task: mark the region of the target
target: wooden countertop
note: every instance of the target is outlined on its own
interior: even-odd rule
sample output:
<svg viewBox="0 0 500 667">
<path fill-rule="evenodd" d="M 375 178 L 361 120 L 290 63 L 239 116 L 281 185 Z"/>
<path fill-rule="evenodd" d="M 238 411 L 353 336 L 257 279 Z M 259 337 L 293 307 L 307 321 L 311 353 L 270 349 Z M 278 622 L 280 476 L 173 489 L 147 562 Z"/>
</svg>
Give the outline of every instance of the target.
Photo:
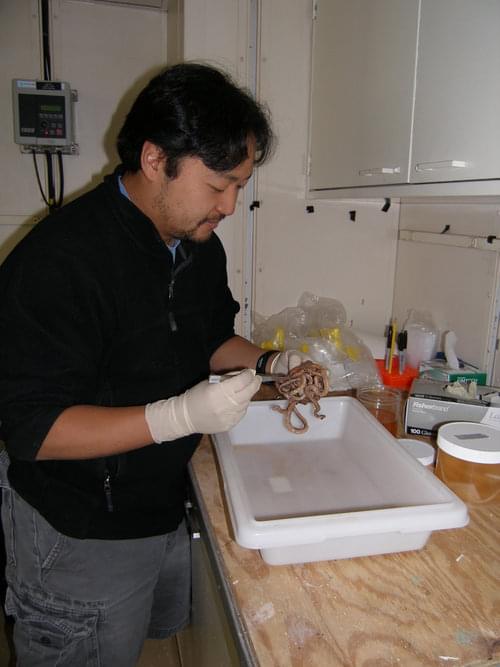
<svg viewBox="0 0 500 667">
<path fill-rule="evenodd" d="M 215 552 L 230 595 L 258 666 L 387 667 L 392 665 L 429 667 L 435 665 L 494 667 L 500 660 L 500 504 L 479 509 L 470 509 L 470 523 L 466 528 L 434 532 L 424 549 L 411 552 L 296 565 L 270 566 L 263 561 L 258 551 L 241 548 L 233 540 L 215 452 L 209 438 L 205 436 L 192 461 L 191 474 L 200 495 L 199 501 L 215 540 Z"/>
</svg>

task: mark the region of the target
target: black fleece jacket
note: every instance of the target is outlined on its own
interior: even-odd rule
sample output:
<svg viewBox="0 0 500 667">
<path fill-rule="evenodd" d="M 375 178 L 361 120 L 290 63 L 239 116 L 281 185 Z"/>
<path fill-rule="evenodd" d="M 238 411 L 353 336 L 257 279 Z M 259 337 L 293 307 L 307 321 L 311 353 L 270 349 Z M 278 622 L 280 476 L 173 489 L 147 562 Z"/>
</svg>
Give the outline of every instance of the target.
<svg viewBox="0 0 500 667">
<path fill-rule="evenodd" d="M 13 488 L 61 532 L 77 538 L 130 538 L 161 534 L 175 529 L 183 515 L 186 466 L 200 438 L 199 434 L 159 445 L 155 444 L 120 455 L 90 460 L 35 461 L 38 449 L 58 415 L 71 405 L 129 406 L 138 405 L 179 394 L 208 376 L 210 355 L 234 334 L 234 314 L 239 310 L 228 289 L 224 249 L 215 234 L 203 245 L 185 241 L 177 248 L 176 263 L 150 220 L 119 192 L 116 172 L 96 188 L 40 222 L 14 250 L 0 268 L 0 409 L 1 433 L 11 460 L 8 477 Z"/>
</svg>

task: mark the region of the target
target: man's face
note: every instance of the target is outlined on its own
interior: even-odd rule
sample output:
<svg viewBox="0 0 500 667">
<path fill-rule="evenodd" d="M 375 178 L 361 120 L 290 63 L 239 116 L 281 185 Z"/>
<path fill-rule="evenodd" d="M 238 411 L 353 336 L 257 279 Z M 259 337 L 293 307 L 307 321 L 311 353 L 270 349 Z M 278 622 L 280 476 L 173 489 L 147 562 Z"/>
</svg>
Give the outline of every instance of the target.
<svg viewBox="0 0 500 667">
<path fill-rule="evenodd" d="M 173 178 L 166 177 L 162 164 L 163 177 L 157 186 L 157 190 L 152 203 L 153 220 L 162 238 L 168 243 L 175 239 L 187 239 L 197 242 L 207 241 L 221 220 L 234 212 L 238 195 L 252 174 L 255 156 L 255 142 L 249 142 L 248 149 L 249 157 L 232 170 L 225 172 L 216 172 L 205 166 L 201 159 L 194 157 L 183 158 L 179 163 L 177 176 Z"/>
</svg>

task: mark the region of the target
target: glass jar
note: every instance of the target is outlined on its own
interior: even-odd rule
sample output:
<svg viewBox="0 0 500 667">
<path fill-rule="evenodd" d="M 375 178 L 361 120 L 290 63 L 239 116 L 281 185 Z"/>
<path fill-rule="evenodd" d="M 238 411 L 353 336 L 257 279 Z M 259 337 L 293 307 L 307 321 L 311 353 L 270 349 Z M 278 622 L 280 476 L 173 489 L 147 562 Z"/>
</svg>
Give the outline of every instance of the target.
<svg viewBox="0 0 500 667">
<path fill-rule="evenodd" d="M 401 393 L 399 390 L 382 385 L 359 387 L 356 395 L 358 399 L 394 437 L 398 437 L 401 406 Z"/>
<path fill-rule="evenodd" d="M 471 422 L 451 422 L 439 428 L 437 439 L 438 449 L 435 473 L 451 490 L 463 500 L 471 504 L 486 504 L 500 499 L 500 431 L 487 425 Z"/>
</svg>

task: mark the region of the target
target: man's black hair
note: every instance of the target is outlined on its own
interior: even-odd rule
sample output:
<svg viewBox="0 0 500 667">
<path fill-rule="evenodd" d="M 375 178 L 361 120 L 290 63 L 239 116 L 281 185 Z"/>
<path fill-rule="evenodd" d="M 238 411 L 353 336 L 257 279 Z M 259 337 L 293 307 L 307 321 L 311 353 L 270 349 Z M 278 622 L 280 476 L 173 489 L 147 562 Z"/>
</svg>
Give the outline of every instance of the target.
<svg viewBox="0 0 500 667">
<path fill-rule="evenodd" d="M 266 109 L 247 92 L 235 84 L 227 74 L 208 65 L 195 63 L 182 63 L 167 68 L 151 80 L 138 96 L 131 109 L 118 136 L 117 147 L 125 171 L 139 171 L 142 147 L 145 141 L 150 141 L 161 149 L 167 157 L 166 173 L 170 177 L 176 177 L 179 160 L 187 156 L 200 158 L 207 167 L 220 173 L 233 169 L 248 157 L 247 144 L 249 137 L 254 137 L 256 142 L 256 165 L 263 163 L 272 151 L 273 135 Z"/>
</svg>

